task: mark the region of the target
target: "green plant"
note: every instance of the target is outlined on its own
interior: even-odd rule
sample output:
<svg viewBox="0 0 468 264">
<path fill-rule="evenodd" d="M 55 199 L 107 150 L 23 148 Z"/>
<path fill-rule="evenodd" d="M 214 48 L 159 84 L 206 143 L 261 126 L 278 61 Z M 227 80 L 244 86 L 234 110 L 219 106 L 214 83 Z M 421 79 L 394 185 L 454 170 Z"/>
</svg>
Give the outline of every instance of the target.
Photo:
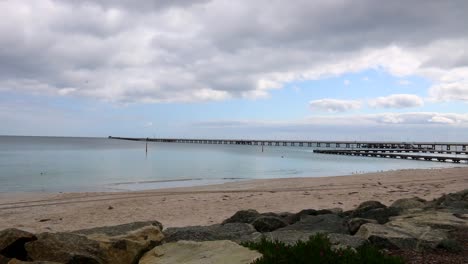
<svg viewBox="0 0 468 264">
<path fill-rule="evenodd" d="M 292 245 L 287 245 L 281 242 L 275 241 L 274 242 L 263 239 L 259 242 L 252 242 L 244 243 L 243 245 L 254 250 L 258 250 L 264 256 L 251 264 L 293 264 L 325 263 L 330 264 L 334 263 L 353 264 L 396 264 L 405 263 L 398 257 L 384 255 L 377 249 L 369 245 L 365 245 L 354 250 L 350 248 L 342 249 L 332 249 L 332 245 L 326 236 L 322 234 L 312 235 L 308 241 L 299 241 Z"/>
</svg>

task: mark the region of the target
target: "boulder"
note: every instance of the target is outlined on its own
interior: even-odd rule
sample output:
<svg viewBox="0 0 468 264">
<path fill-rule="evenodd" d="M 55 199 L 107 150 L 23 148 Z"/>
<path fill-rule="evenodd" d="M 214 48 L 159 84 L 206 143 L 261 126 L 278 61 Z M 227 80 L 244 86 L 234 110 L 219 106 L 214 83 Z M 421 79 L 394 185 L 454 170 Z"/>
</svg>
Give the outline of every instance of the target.
<svg viewBox="0 0 468 264">
<path fill-rule="evenodd" d="M 102 250 L 98 241 L 88 239 L 88 238 L 82 235 L 67 233 L 42 233 L 37 236 L 37 240 L 29 242 L 25 245 L 28 256 L 35 261 L 53 261 L 63 263 L 83 263 L 98 264 L 105 263 L 105 252 Z"/>
<path fill-rule="evenodd" d="M 454 230 L 468 228 L 468 218 L 460 217 L 460 215 L 452 213 L 448 211 L 432 210 L 427 210 L 425 211 L 412 213 L 394 217 L 392 219 L 388 224 L 390 226 L 400 226 L 409 223 L 415 226 L 424 227 L 430 227 L 434 229 L 439 229 L 447 231 L 452 231 Z"/>
<path fill-rule="evenodd" d="M 404 249 L 419 250 L 427 248 L 435 248 L 443 240 L 447 238 L 447 234 L 440 230 L 435 230 L 429 227 L 420 227 L 409 224 L 401 225 L 399 227 L 387 225 L 381 225 L 370 223 L 368 223 L 361 226 L 355 236 L 366 239 L 371 243 L 379 247 L 398 249 Z"/>
<path fill-rule="evenodd" d="M 347 234 L 348 232 L 345 220 L 341 217 L 335 214 L 326 214 L 322 215 L 318 215 L 314 216 L 310 215 L 302 217 L 300 221 L 288 226 L 284 227 L 278 230 L 293 230 L 310 231 L 314 233 L 320 232 L 325 233 L 343 233 Z"/>
<path fill-rule="evenodd" d="M 379 224 L 383 224 L 389 221 L 389 217 L 398 215 L 400 213 L 400 209 L 393 207 L 389 208 L 377 201 L 368 201 L 360 204 L 357 208 L 348 215 L 352 218 L 358 218 L 373 219 L 377 220 Z"/>
<path fill-rule="evenodd" d="M 378 223 L 377 220 L 372 219 L 358 218 L 353 218 L 347 221 L 347 223 L 348 229 L 350 234 L 354 235 L 359 229 L 361 225 L 368 223 L 372 223 L 376 224 Z"/>
<path fill-rule="evenodd" d="M 356 211 L 366 211 L 374 209 L 382 208 L 386 208 L 386 206 L 378 201 L 374 201 L 370 200 L 372 201 L 366 201 L 361 203 L 355 210 Z"/>
<path fill-rule="evenodd" d="M 200 241 L 226 240 L 241 241 L 248 240 L 250 236 L 257 232 L 254 227 L 250 224 L 242 223 L 228 223 L 223 225 L 217 224 L 209 226 L 192 226 L 186 227 L 168 228 L 164 230 L 165 238 L 165 242 L 172 242 L 181 240 Z"/>
<path fill-rule="evenodd" d="M 399 199 L 392 203 L 393 204 L 389 207 L 396 208 L 397 208 L 402 210 L 415 209 L 423 209 L 426 205 L 427 201 L 421 198 L 415 197 L 411 198 L 407 198 Z"/>
<path fill-rule="evenodd" d="M 443 208 L 464 209 L 468 209 L 468 189 L 464 190 L 456 193 L 446 194 L 428 203 L 428 206 L 434 208 Z"/>
<path fill-rule="evenodd" d="M 187 241 L 181 241 L 168 243 L 157 247 L 149 251 L 140 259 L 139 264 L 171 264 L 175 263 L 194 264 L 216 263 L 231 264 L 249 264 L 263 256 L 260 253 L 241 246 L 231 241 L 222 240 L 220 241 L 207 241 L 203 242 Z"/>
<path fill-rule="evenodd" d="M 274 216 L 261 216 L 257 218 L 256 218 L 254 222 L 252 224 L 257 231 L 262 232 L 270 232 L 283 227 L 287 226 L 287 223 L 282 219 L 278 217 Z"/>
<path fill-rule="evenodd" d="M 78 230 L 72 233 L 84 235 L 91 239 L 103 242 L 113 242 L 121 240 L 129 240 L 140 244 L 148 249 L 153 247 L 161 241 L 164 237 L 161 231 L 163 227 L 161 223 L 157 221 L 149 221 L 145 222 L 137 222 L 112 226 L 100 227 L 88 229 Z"/>
<path fill-rule="evenodd" d="M 327 236 L 333 246 L 333 248 L 357 248 L 367 243 L 367 240 L 360 237 L 343 234 L 331 233 L 327 235 Z"/>
<path fill-rule="evenodd" d="M 252 223 L 256 218 L 260 216 L 260 212 L 259 214 L 256 210 L 250 209 L 246 210 L 242 210 L 235 213 L 234 215 L 227 219 L 223 221 L 223 224 L 232 223 Z"/>
<path fill-rule="evenodd" d="M 63 263 L 113 263 L 117 264 L 132 263 L 136 263 L 143 253 L 160 243 L 164 237 L 160 229 L 160 225 L 151 223 L 144 224 L 140 223 L 120 225 L 120 226 L 96 228 L 77 231 L 73 233 L 44 233 L 37 235 L 37 240 L 30 242 L 25 245 L 28 255 L 32 260 L 39 261 L 53 261 Z"/>
<path fill-rule="evenodd" d="M 34 234 L 24 231 L 17 229 L 11 228 L 0 231 L 0 254 L 8 258 L 16 258 L 22 260 L 26 260 L 27 256 L 26 251 L 24 247 L 25 243 L 35 240 L 37 238 Z"/>
</svg>

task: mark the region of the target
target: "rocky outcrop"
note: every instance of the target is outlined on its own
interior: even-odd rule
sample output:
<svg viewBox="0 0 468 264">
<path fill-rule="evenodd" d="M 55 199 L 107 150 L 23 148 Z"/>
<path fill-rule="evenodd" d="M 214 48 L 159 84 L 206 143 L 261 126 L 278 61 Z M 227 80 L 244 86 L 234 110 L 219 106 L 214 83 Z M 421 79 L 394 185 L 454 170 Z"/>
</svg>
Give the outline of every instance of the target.
<svg viewBox="0 0 468 264">
<path fill-rule="evenodd" d="M 28 257 L 36 261 L 53 261 L 63 263 L 113 263 L 117 264 L 122 263 L 136 263 L 142 254 L 162 241 L 163 235 L 160 229 L 160 225 L 152 223 L 133 223 L 135 224 L 122 225 L 111 227 L 98 228 L 78 231 L 74 233 L 44 233 L 37 235 L 37 240 L 30 242 L 25 245 Z"/>
<path fill-rule="evenodd" d="M 270 232 L 288 225 L 284 220 L 278 217 L 274 216 L 260 216 L 254 220 L 252 224 L 257 231 L 262 232 Z"/>
<path fill-rule="evenodd" d="M 353 218 L 349 220 L 348 219 L 347 224 L 349 233 L 353 235 L 357 232 L 362 225 L 368 223 L 372 223 L 376 224 L 378 223 L 377 220 L 371 219 L 357 218 Z"/>
<path fill-rule="evenodd" d="M 185 241 L 181 241 L 169 243 L 159 246 L 151 250 L 144 255 L 139 262 L 139 264 L 171 264 L 176 263 L 193 264 L 212 263 L 235 264 L 249 264 L 261 257 L 261 254 L 257 252 L 241 246 L 231 241 L 221 240 L 223 241 L 207 241 L 203 242 Z"/>
<path fill-rule="evenodd" d="M 260 216 L 260 213 L 255 210 L 251 209 L 247 210 L 242 210 L 237 212 L 232 216 L 224 221 L 223 220 L 223 224 L 232 223 L 252 223 L 256 218 Z"/>
<path fill-rule="evenodd" d="M 464 190 L 456 193 L 446 194 L 430 202 L 428 206 L 434 208 L 442 208 L 463 209 L 468 210 L 468 189 Z"/>
<path fill-rule="evenodd" d="M 248 240 L 253 234 L 257 232 L 253 226 L 249 224 L 243 223 L 228 223 L 223 225 L 217 224 L 209 226 L 194 226 L 174 228 L 169 228 L 164 231 L 165 237 L 165 242 L 172 242 L 181 240 L 200 241 L 228 240 L 239 241 L 237 242 Z"/>
<path fill-rule="evenodd" d="M 33 241 L 37 239 L 35 235 L 31 233 L 21 230 L 12 228 L 0 231 L 0 256 L 4 256 L 6 258 L 16 258 L 22 260 L 27 260 L 27 255 L 26 251 L 24 247 L 27 242 Z"/>
<path fill-rule="evenodd" d="M 397 208 L 401 210 L 418 209 L 423 209 L 426 205 L 427 201 L 421 198 L 415 197 L 411 198 L 407 198 L 399 199 L 392 203 L 393 204 L 389 207 L 396 208 Z"/>
<path fill-rule="evenodd" d="M 326 233 L 342 233 L 346 234 L 348 233 L 346 224 L 345 219 L 335 214 L 325 214 L 323 215 L 314 215 L 316 216 L 311 215 L 303 216 L 300 221 L 286 227 L 279 229 L 280 230 L 295 230 L 308 231 L 314 233 L 319 233 L 317 232 Z"/>
<path fill-rule="evenodd" d="M 426 248 L 435 248 L 442 240 L 446 239 L 446 234 L 437 230 L 433 230 L 430 228 L 420 228 L 415 226 L 395 227 L 388 225 L 381 225 L 369 223 L 361 226 L 356 235 L 358 237 L 369 240 L 369 242 L 377 246 L 386 248 L 397 249 L 405 249 L 420 250 Z"/>
<path fill-rule="evenodd" d="M 397 208 L 391 207 L 387 207 L 379 202 L 377 201 L 367 201 L 360 204 L 357 209 L 349 213 L 350 218 L 359 218 L 372 219 L 377 220 L 378 223 L 381 224 L 388 222 L 390 217 L 398 215 L 401 211 Z"/>
</svg>

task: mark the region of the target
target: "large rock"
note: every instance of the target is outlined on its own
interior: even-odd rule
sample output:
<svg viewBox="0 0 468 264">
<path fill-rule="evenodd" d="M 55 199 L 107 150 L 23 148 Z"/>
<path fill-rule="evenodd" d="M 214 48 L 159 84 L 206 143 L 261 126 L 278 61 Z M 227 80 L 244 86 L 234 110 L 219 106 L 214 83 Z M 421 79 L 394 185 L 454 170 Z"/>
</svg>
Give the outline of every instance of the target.
<svg viewBox="0 0 468 264">
<path fill-rule="evenodd" d="M 169 243 L 156 247 L 145 254 L 139 261 L 140 264 L 171 264 L 175 263 L 192 264 L 214 264 L 218 263 L 229 264 L 249 264 L 262 256 L 260 253 L 241 246 L 231 241 L 221 240 L 223 241 L 207 241 L 203 242 L 185 241 L 181 241 Z"/>
<path fill-rule="evenodd" d="M 42 233 L 37 235 L 37 239 L 36 241 L 29 242 L 25 245 L 28 255 L 32 260 L 39 261 L 52 261 L 69 264 L 76 263 L 86 263 L 95 264 L 106 263 L 105 254 L 98 241 L 88 239 L 88 238 L 82 235 L 67 233 Z"/>
<path fill-rule="evenodd" d="M 377 201 L 367 201 L 360 204 L 354 211 L 350 212 L 349 216 L 352 218 L 358 218 L 373 219 L 377 220 L 379 224 L 383 224 L 389 221 L 389 217 L 398 215 L 400 213 L 400 209 L 392 207 L 389 208 Z"/>
<path fill-rule="evenodd" d="M 247 209 L 249 210 L 242 210 L 235 213 L 234 215 L 227 219 L 223 221 L 223 224 L 230 223 L 252 223 L 256 218 L 260 216 L 260 213 L 255 210 L 251 209 Z"/>
<path fill-rule="evenodd" d="M 347 224 L 349 233 L 353 235 L 357 232 L 362 225 L 368 223 L 373 223 L 377 224 L 378 223 L 377 220 L 371 219 L 357 218 L 353 218 L 349 220 L 348 219 Z"/>
<path fill-rule="evenodd" d="M 343 234 L 332 233 L 327 235 L 327 236 L 334 248 L 357 248 L 367 243 L 367 240 L 360 237 Z"/>
<path fill-rule="evenodd" d="M 256 218 L 254 222 L 252 224 L 256 230 L 263 233 L 264 232 L 270 232 L 283 227 L 287 226 L 287 223 L 282 219 L 278 217 L 272 216 L 261 216 L 257 218 Z"/>
<path fill-rule="evenodd" d="M 444 195 L 439 198 L 436 199 L 431 202 L 429 202 L 429 206 L 435 208 L 445 208 L 464 209 L 468 209 L 468 189 L 465 189 L 465 190 L 455 193 L 448 194 Z"/>
<path fill-rule="evenodd" d="M 277 230 L 293 230 L 310 231 L 314 233 L 320 232 L 325 233 L 343 233 L 347 234 L 348 232 L 345 220 L 341 217 L 335 214 L 326 214 L 322 215 L 318 215 L 314 216 L 311 215 L 303 216 L 300 221 L 293 224 Z"/>
<path fill-rule="evenodd" d="M 0 254 L 8 258 L 16 258 L 22 260 L 27 260 L 27 255 L 24 247 L 25 243 L 32 241 L 36 239 L 35 235 L 31 233 L 17 229 L 11 228 L 12 229 L 7 229 L 0 231 Z"/>
<path fill-rule="evenodd" d="M 164 237 L 160 229 L 160 225 L 150 223 L 144 224 L 140 223 L 115 226 L 76 231 L 75 233 L 44 233 L 37 235 L 37 240 L 27 243 L 25 247 L 30 258 L 36 261 L 54 261 L 62 263 L 113 263 L 117 264 L 132 263 L 136 263 L 143 253 L 160 243 Z"/>
<path fill-rule="evenodd" d="M 258 232 L 254 228 L 251 224 L 241 223 L 228 223 L 223 225 L 217 224 L 209 226 L 195 226 L 172 228 L 168 228 L 164 230 L 165 238 L 165 242 L 170 242 L 182 240 L 199 241 L 227 240 L 231 240 L 239 242 L 243 241 L 247 239 L 248 240 L 251 235 Z"/>
<path fill-rule="evenodd" d="M 420 250 L 427 248 L 435 248 L 442 240 L 447 239 L 447 233 L 440 230 L 433 229 L 429 227 L 420 227 L 409 224 L 402 225 L 398 227 L 385 224 L 383 225 L 369 223 L 361 226 L 361 227 L 355 236 L 369 240 L 371 243 L 380 247 L 405 249 Z"/>
<path fill-rule="evenodd" d="M 113 242 L 121 240 L 127 240 L 135 242 L 140 244 L 144 247 L 149 248 L 156 246 L 164 237 L 161 231 L 163 227 L 161 223 L 157 221 L 149 221 L 145 222 L 137 222 L 113 226 L 100 227 L 75 231 L 73 233 L 84 235 L 91 239 L 104 242 Z"/>
<path fill-rule="evenodd" d="M 402 209 L 400 210 L 419 209 L 423 209 L 426 205 L 427 201 L 421 198 L 417 197 L 412 197 L 414 198 L 405 198 L 399 199 L 392 203 L 393 204 L 389 207 L 395 208 Z"/>
<path fill-rule="evenodd" d="M 430 227 L 434 229 L 439 229 L 449 231 L 466 228 L 468 228 L 468 217 L 464 218 L 463 216 L 446 211 L 426 210 L 427 211 L 417 212 L 400 216 L 392 217 L 392 219 L 387 225 L 396 227 L 405 225 L 408 223 L 415 226 L 424 227 Z"/>
</svg>

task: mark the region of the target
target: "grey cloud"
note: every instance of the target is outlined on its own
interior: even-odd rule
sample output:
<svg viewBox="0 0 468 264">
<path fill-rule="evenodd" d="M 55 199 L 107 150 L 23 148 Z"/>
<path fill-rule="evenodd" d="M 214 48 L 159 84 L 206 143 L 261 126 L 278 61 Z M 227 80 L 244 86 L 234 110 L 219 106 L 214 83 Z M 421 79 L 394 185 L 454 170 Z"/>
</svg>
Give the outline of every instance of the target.
<svg viewBox="0 0 468 264">
<path fill-rule="evenodd" d="M 268 95 L 268 89 L 281 88 L 284 83 L 297 80 L 314 79 L 381 66 L 393 73 L 403 75 L 427 74 L 436 83 L 443 82 L 442 74 L 433 75 L 423 67 L 448 72 L 464 65 L 464 60 L 444 60 L 445 54 L 432 47 L 442 40 L 453 44 L 452 49 L 463 47 L 468 35 L 466 12 L 468 5 L 467 1 L 387 1 L 383 3 L 369 0 L 353 1 L 297 1 L 294 5 L 279 1 L 226 1 L 222 0 L 204 1 L 103 1 L 99 0 L 75 1 L 0 1 L 0 36 L 0 90 L 47 93 L 56 95 L 83 96 L 118 102 L 159 102 L 217 100 L 235 97 L 255 97 Z"/>
<path fill-rule="evenodd" d="M 325 99 L 318 99 L 320 100 L 316 100 L 309 102 L 309 106 L 314 110 L 325 111 L 334 113 L 337 112 L 344 112 L 361 108 L 361 101 L 349 100 Z"/>
<path fill-rule="evenodd" d="M 376 108 L 404 108 L 419 107 L 424 105 L 424 103 L 423 99 L 416 95 L 406 94 L 395 94 L 384 97 L 379 97 L 370 101 L 369 105 Z"/>
</svg>

